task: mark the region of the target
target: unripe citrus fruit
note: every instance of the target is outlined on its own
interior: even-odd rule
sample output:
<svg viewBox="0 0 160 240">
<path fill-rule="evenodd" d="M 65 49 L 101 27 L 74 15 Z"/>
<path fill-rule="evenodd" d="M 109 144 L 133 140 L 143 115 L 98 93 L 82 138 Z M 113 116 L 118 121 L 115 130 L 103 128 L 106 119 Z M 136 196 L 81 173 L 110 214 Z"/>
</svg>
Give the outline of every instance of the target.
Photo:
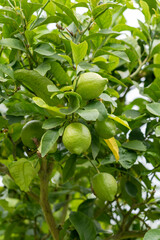
<svg viewBox="0 0 160 240">
<path fill-rule="evenodd" d="M 92 179 L 92 187 L 96 196 L 103 201 L 113 201 L 116 193 L 117 191 L 117 183 L 115 179 L 111 174 L 105 173 L 97 173 Z"/>
<path fill-rule="evenodd" d="M 23 144 L 31 149 L 37 148 L 36 147 L 36 143 L 35 145 L 34 139 L 37 139 L 39 142 L 41 138 L 45 131 L 46 130 L 42 129 L 42 123 L 38 120 L 33 120 L 28 122 L 23 126 L 21 134 L 21 137 Z"/>
<path fill-rule="evenodd" d="M 112 138 L 115 134 L 116 136 L 116 126 L 113 120 L 112 120 L 108 118 L 102 121 L 98 121 L 98 119 L 95 124 L 95 129 L 98 135 L 103 138 L 106 139 Z"/>
<path fill-rule="evenodd" d="M 86 151 L 89 147 L 91 143 L 91 135 L 89 129 L 84 125 L 80 123 L 71 123 L 65 128 L 62 139 L 64 145 L 70 152 L 74 154 L 78 154 L 78 155 Z"/>
<path fill-rule="evenodd" d="M 88 100 L 96 98 L 102 93 L 106 84 L 106 78 L 102 78 L 99 74 L 91 72 L 89 72 L 81 75 L 78 81 L 77 89 L 76 92 L 81 95 L 82 98 L 86 100 Z"/>
</svg>

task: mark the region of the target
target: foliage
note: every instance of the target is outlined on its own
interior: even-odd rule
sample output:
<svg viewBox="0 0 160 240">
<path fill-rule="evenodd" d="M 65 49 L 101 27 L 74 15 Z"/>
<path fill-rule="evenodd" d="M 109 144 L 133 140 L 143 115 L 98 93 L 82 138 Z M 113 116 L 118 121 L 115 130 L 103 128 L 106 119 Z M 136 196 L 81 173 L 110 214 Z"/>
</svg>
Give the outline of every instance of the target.
<svg viewBox="0 0 160 240">
<path fill-rule="evenodd" d="M 33 240 L 47 239 L 64 240 L 92 240 L 145 239 L 159 239 L 159 229 L 149 231 L 152 222 L 159 219 L 159 199 L 155 196 L 159 189 L 155 186 L 155 178 L 159 183 L 160 161 L 160 126 L 159 122 L 160 112 L 160 65 L 159 61 L 160 47 L 160 5 L 158 0 L 136 0 L 136 7 L 131 0 L 78 0 L 74 1 L 68 0 L 0 0 L 0 150 L 0 170 L 4 186 L 0 188 L 0 239 Z M 63 146 L 62 139 L 64 128 L 72 122 L 79 122 L 83 124 L 89 129 L 92 139 L 91 145 L 86 152 L 79 155 L 72 154 Z M 103 92 L 98 98 L 86 101 L 76 91 L 79 77 L 86 72 L 93 72 L 108 80 Z M 95 197 L 92 190 L 91 181 L 97 171 L 111 174 L 116 179 L 118 186 L 118 191 L 113 201 L 103 202 Z M 40 120 L 45 132 L 39 143 L 35 138 L 36 149 L 30 149 L 22 144 L 21 135 L 22 127 L 31 120 Z M 110 139 L 102 139 L 97 133 L 94 127 L 96 121 L 104 121 L 108 116 L 116 125 L 116 135 Z M 145 22 L 138 21 L 139 27 L 129 27 L 123 14 L 127 8 L 134 12 L 137 7 L 145 17 Z M 133 89 L 138 89 L 140 96 L 128 104 L 127 97 L 131 95 Z M 81 6 L 86 10 L 82 15 L 76 12 Z M 53 146 L 58 146 L 55 153 L 50 152 Z"/>
</svg>

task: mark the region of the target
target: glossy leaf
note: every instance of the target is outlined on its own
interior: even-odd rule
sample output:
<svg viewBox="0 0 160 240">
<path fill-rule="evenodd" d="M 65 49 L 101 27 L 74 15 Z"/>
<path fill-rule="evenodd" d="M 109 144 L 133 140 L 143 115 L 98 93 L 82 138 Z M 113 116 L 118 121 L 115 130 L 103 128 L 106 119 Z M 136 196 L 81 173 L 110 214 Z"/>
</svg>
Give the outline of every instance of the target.
<svg viewBox="0 0 160 240">
<path fill-rule="evenodd" d="M 121 124 L 130 130 L 131 130 L 130 126 L 129 126 L 128 122 L 112 114 L 108 116 L 108 117 Z"/>
<path fill-rule="evenodd" d="M 60 108 L 60 112 L 67 115 L 72 113 L 79 109 L 81 100 L 81 96 L 78 94 L 74 92 L 65 92 L 64 95 L 66 98 L 68 102 L 68 105 L 66 109 L 65 108 L 61 109 Z"/>
<path fill-rule="evenodd" d="M 55 127 L 59 126 L 64 123 L 65 119 L 63 118 L 52 118 L 45 120 L 42 127 L 43 128 L 48 130 L 49 129 L 55 128 Z"/>
<path fill-rule="evenodd" d="M 74 154 L 70 156 L 67 160 L 63 169 L 63 181 L 65 182 L 73 176 L 76 166 L 76 161 L 77 155 L 74 155 Z"/>
<path fill-rule="evenodd" d="M 99 113 L 97 109 L 83 109 L 85 110 L 79 109 L 77 112 L 79 116 L 80 116 L 87 121 L 96 121 L 98 119 Z"/>
<path fill-rule="evenodd" d="M 127 181 L 125 185 L 125 189 L 129 196 L 133 197 L 137 197 L 136 196 L 138 192 L 136 185 L 129 181 Z"/>
<path fill-rule="evenodd" d="M 160 126 L 157 126 L 155 130 L 155 133 L 157 137 L 160 137 Z"/>
<path fill-rule="evenodd" d="M 159 235 L 160 237 L 160 229 L 153 229 L 149 230 L 146 234 L 145 233 L 144 240 L 151 240 L 149 239 L 155 240 L 159 240 L 160 239 Z"/>
<path fill-rule="evenodd" d="M 31 182 L 36 175 L 36 172 L 31 163 L 27 159 L 23 159 L 23 158 L 15 162 L 14 162 L 10 165 L 9 166 L 9 171 L 15 182 L 20 188 L 21 190 L 26 192 L 29 191 L 29 186 Z"/>
<path fill-rule="evenodd" d="M 135 162 L 137 158 L 137 154 L 133 151 L 129 151 L 123 148 L 120 148 L 119 151 L 119 155 L 120 157 L 119 162 L 122 166 L 123 168 L 128 169 L 132 167 Z"/>
<path fill-rule="evenodd" d="M 23 51 L 25 51 L 25 50 L 24 46 L 20 40 L 12 38 L 9 38 L 5 39 L 1 39 L 0 41 L 0 45 L 5 47 L 16 49 Z"/>
<path fill-rule="evenodd" d="M 33 97 L 33 102 L 34 100 L 35 104 L 42 108 L 47 109 L 54 113 L 55 115 L 60 116 L 65 116 L 59 111 L 61 110 L 57 107 L 47 105 L 42 99 L 37 97 Z"/>
<path fill-rule="evenodd" d="M 48 130 L 46 133 L 45 132 L 41 139 L 39 150 L 41 154 L 42 157 L 44 157 L 51 149 L 54 144 L 55 144 L 59 137 L 59 132 L 57 131 Z"/>
<path fill-rule="evenodd" d="M 142 8 L 142 11 L 145 16 L 146 22 L 149 23 L 151 19 L 151 17 L 148 4 L 144 1 L 140 0 L 140 4 Z"/>
<path fill-rule="evenodd" d="M 70 220 L 73 225 L 77 231 L 79 235 L 80 239 L 81 240 L 95 239 L 96 235 L 96 230 L 93 222 L 89 217 L 84 214 L 80 212 L 72 212 L 69 217 Z"/>
<path fill-rule="evenodd" d="M 59 3 L 55 1 L 52 2 L 55 4 L 62 10 L 70 17 L 77 27 L 79 26 L 78 20 L 76 18 L 72 10 L 66 6 Z"/>
<path fill-rule="evenodd" d="M 51 71 L 56 79 L 61 85 L 66 84 L 71 84 L 71 80 L 67 74 L 58 62 L 53 62 L 49 65 L 51 65 Z"/>
<path fill-rule="evenodd" d="M 77 65 L 83 60 L 86 55 L 88 47 L 88 45 L 86 41 L 83 42 L 79 44 L 75 44 L 74 42 L 71 42 L 71 46 L 72 50 L 73 59 L 76 65 Z"/>
<path fill-rule="evenodd" d="M 146 105 L 146 109 L 152 114 L 158 116 L 160 116 L 160 103 L 151 103 Z"/>
<path fill-rule="evenodd" d="M 138 140 L 133 140 L 122 144 L 123 147 L 129 149 L 139 151 L 146 151 L 146 146 L 143 144 L 144 143 Z"/>
</svg>

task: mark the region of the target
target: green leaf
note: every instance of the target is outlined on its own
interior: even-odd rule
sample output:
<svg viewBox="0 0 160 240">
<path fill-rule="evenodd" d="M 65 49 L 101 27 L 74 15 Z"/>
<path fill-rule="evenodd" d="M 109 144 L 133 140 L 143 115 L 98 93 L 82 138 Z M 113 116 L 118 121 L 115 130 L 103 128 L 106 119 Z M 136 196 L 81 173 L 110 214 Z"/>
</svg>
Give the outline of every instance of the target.
<svg viewBox="0 0 160 240">
<path fill-rule="evenodd" d="M 39 149 L 42 157 L 44 157 L 51 149 L 58 139 L 59 137 L 59 132 L 57 131 L 48 130 L 46 133 L 45 132 L 43 136 L 42 136 Z"/>
<path fill-rule="evenodd" d="M 56 7 L 52 1 L 50 1 L 46 6 L 44 9 L 48 14 L 49 15 L 53 15 L 54 16 L 55 15 Z M 48 0 L 43 0 L 43 4 L 46 4 Z"/>
<path fill-rule="evenodd" d="M 149 8 L 151 14 L 154 14 L 156 12 L 154 10 L 158 9 L 157 8 L 157 4 L 156 0 L 151 0 L 153 1 L 147 0 L 143 0 L 148 4 Z"/>
<path fill-rule="evenodd" d="M 55 45 L 60 45 L 62 41 L 58 34 L 57 34 L 53 32 L 45 34 L 43 34 L 39 39 L 43 40 L 41 41 L 49 42 Z"/>
<path fill-rule="evenodd" d="M 151 99 L 157 102 L 159 101 L 160 97 L 160 77 L 158 78 L 156 78 L 150 85 L 145 88 L 144 89 L 144 93 L 148 95 Z"/>
<path fill-rule="evenodd" d="M 87 121 L 96 121 L 98 119 L 99 113 L 97 109 L 85 109 L 84 107 L 84 110 L 80 109 L 77 111 L 78 115 Z"/>
<path fill-rule="evenodd" d="M 28 70 L 20 69 L 22 70 L 17 70 L 14 75 L 15 79 L 19 82 L 25 87 L 33 92 L 34 92 L 35 95 L 43 99 L 47 104 L 52 105 L 50 106 L 56 105 L 60 102 L 58 98 L 56 97 L 55 97 L 52 99 L 51 100 L 52 93 L 48 92 L 48 90 L 47 86 L 50 85 L 54 86 L 58 90 L 56 91 L 60 90 L 54 85 L 52 81 L 48 79 L 48 78 L 41 75 L 37 72 L 32 70 Z"/>
<path fill-rule="evenodd" d="M 55 4 L 62 10 L 66 13 L 66 15 L 70 17 L 73 22 L 74 22 L 77 27 L 79 26 L 78 20 L 76 18 L 72 10 L 66 6 L 61 4 L 54 1 L 52 2 Z"/>
<path fill-rule="evenodd" d="M 142 8 L 142 12 L 144 15 L 147 23 L 150 23 L 151 17 L 148 4 L 144 1 L 140 0 L 140 4 Z"/>
<path fill-rule="evenodd" d="M 49 129 L 55 128 L 55 127 L 59 126 L 65 122 L 65 119 L 63 118 L 52 118 L 45 120 L 42 127 L 43 128 L 48 130 Z"/>
<path fill-rule="evenodd" d="M 6 119 L 1 116 L 0 117 L 0 130 L 2 130 L 2 128 L 6 127 L 8 122 Z"/>
<path fill-rule="evenodd" d="M 40 26 L 45 25 L 52 23 L 58 23 L 56 22 L 60 21 L 60 17 L 56 16 L 50 16 L 46 18 L 40 18 L 32 23 L 30 29 L 31 30 Z"/>
<path fill-rule="evenodd" d="M 160 240 L 160 229 L 153 229 L 149 230 L 146 234 L 145 233 L 144 240 L 152 240 L 150 239 L 155 240 Z"/>
<path fill-rule="evenodd" d="M 8 107 L 7 113 L 8 115 L 17 116 L 22 116 L 36 114 L 41 114 L 43 115 L 44 113 L 45 112 L 34 104 L 32 104 L 28 102 L 12 102 Z"/>
<path fill-rule="evenodd" d="M 29 21 L 33 13 L 39 9 L 40 7 L 41 9 L 42 4 L 34 3 L 30 3 L 26 1 L 28 0 L 22 0 L 21 3 L 21 7 L 22 5 L 23 12 L 27 21 Z"/>
<path fill-rule="evenodd" d="M 137 158 L 137 154 L 133 151 L 129 151 L 123 148 L 119 148 L 119 155 L 120 157 L 119 162 L 122 166 L 123 168 L 128 169 L 132 167 L 135 162 Z M 114 160 L 115 162 L 115 159 Z"/>
<path fill-rule="evenodd" d="M 89 8 L 86 2 L 80 2 L 75 4 L 70 8 L 74 8 L 81 7 Z"/>
<path fill-rule="evenodd" d="M 98 135 L 94 133 L 96 132 L 92 132 L 92 139 L 91 146 L 93 159 L 95 160 L 98 155 L 98 154 L 100 150 L 100 145 L 99 136 L 96 136 Z"/>
<path fill-rule="evenodd" d="M 78 94 L 74 92 L 65 92 L 64 95 L 67 99 L 68 101 L 68 105 L 66 109 L 65 108 L 61 109 L 60 108 L 60 112 L 67 115 L 72 113 L 79 109 L 81 101 L 81 96 Z"/>
<path fill-rule="evenodd" d="M 11 136 L 14 142 L 16 142 L 21 136 L 21 132 L 23 125 L 19 123 L 13 123 L 15 124 L 11 124 L 8 129 L 8 132 Z"/>
<path fill-rule="evenodd" d="M 33 50 L 36 52 L 41 55 L 48 56 L 52 56 L 54 54 L 54 50 L 53 49 L 49 44 L 46 43 L 40 44 L 40 46 Z"/>
<path fill-rule="evenodd" d="M 99 97 L 104 101 L 109 102 L 115 107 L 117 107 L 117 103 L 107 94 L 106 93 L 102 93 Z"/>
<path fill-rule="evenodd" d="M 118 51 L 111 51 L 113 52 L 108 52 L 108 54 L 119 57 L 121 59 L 127 62 L 130 62 L 130 60 L 127 55 L 126 53 L 121 51 L 122 52 Z"/>
<path fill-rule="evenodd" d="M 62 85 L 67 84 L 71 84 L 71 80 L 68 75 L 64 70 L 61 65 L 57 62 L 53 62 L 49 65 L 51 65 L 51 71 L 54 76 L 58 82 Z"/>
<path fill-rule="evenodd" d="M 83 42 L 79 44 L 76 44 L 71 41 L 70 44 L 71 42 L 71 44 L 73 59 L 76 65 L 78 65 L 83 59 L 86 55 L 88 47 L 88 45 L 86 41 Z"/>
<path fill-rule="evenodd" d="M 94 18 L 95 19 L 107 10 L 108 8 L 113 7 L 120 6 L 116 3 L 107 3 L 99 5 L 98 6 L 94 8 L 92 13 Z"/>
<path fill-rule="evenodd" d="M 110 118 L 119 123 L 126 127 L 130 130 L 131 130 L 130 126 L 129 126 L 128 122 L 112 114 L 108 116 L 110 117 L 108 118 Z"/>
<path fill-rule="evenodd" d="M 146 36 L 146 37 L 150 39 L 150 33 L 148 28 L 149 27 L 145 25 L 142 21 L 138 20 L 138 22 L 142 30 L 142 31 Z"/>
<path fill-rule="evenodd" d="M 89 104 L 85 107 L 86 110 L 90 110 L 93 109 L 91 110 L 96 109 L 99 113 L 98 120 L 101 121 L 102 121 L 107 118 L 108 114 L 104 104 L 101 102 L 99 101 L 95 102 L 97 101 L 93 102 Z"/>
<path fill-rule="evenodd" d="M 160 117 L 160 103 L 149 103 L 151 104 L 146 104 L 146 109 L 152 114 Z"/>
<path fill-rule="evenodd" d="M 93 221 L 89 217 L 84 214 L 80 212 L 72 212 L 69 217 L 70 220 L 73 225 L 77 231 L 79 235 L 80 239 L 81 240 L 89 240 L 89 239 L 91 240 L 96 238 L 96 231 Z"/>
<path fill-rule="evenodd" d="M 73 63 L 72 65 L 72 60 L 68 55 L 64 55 L 60 54 L 58 55 L 63 58 L 67 61 L 68 61 L 68 62 L 72 67 Z"/>
<path fill-rule="evenodd" d="M 33 102 L 34 100 L 35 104 L 42 108 L 46 109 L 54 113 L 52 114 L 55 116 L 59 116 L 63 117 L 64 115 L 64 114 L 60 112 L 60 108 L 59 108 L 55 106 L 50 106 L 43 101 L 43 99 L 37 97 L 33 97 Z"/>
<path fill-rule="evenodd" d="M 109 29 L 101 29 L 103 30 L 98 31 L 100 32 L 94 33 L 89 34 L 91 35 L 85 36 L 85 40 L 90 40 L 91 39 L 92 40 L 98 37 L 102 37 L 101 36 L 103 37 L 109 35 L 120 35 L 120 33 L 115 31 L 113 31 Z"/>
<path fill-rule="evenodd" d="M 146 151 L 146 146 L 143 144 L 144 143 L 138 140 L 133 140 L 122 144 L 123 147 L 129 149 L 139 151 Z"/>
<path fill-rule="evenodd" d="M 8 16 L 4 15 L 1 14 L 0 17 L 0 23 L 5 24 L 11 24 L 16 27 L 18 26 L 18 24 L 15 19 L 12 18 Z"/>
<path fill-rule="evenodd" d="M 5 46 L 3 47 L 8 47 L 12 49 L 13 47 L 13 49 L 17 49 L 22 51 L 26 51 L 25 50 L 24 46 L 21 41 L 13 38 L 5 38 L 4 40 L 4 38 L 0 40 L 0 45 Z"/>
<path fill-rule="evenodd" d="M 36 172 L 31 163 L 27 160 L 22 158 L 23 159 L 19 159 L 17 162 L 13 162 L 13 163 L 9 165 L 9 171 L 15 182 L 20 188 L 21 190 L 26 192 L 29 191 L 29 187 L 31 182 L 36 175 Z"/>
<path fill-rule="evenodd" d="M 152 47 L 151 56 L 152 56 L 157 53 L 160 53 L 160 40 L 155 39 L 153 42 Z"/>
<path fill-rule="evenodd" d="M 49 63 L 45 63 L 45 62 L 41 64 L 36 68 L 33 70 L 35 70 L 40 74 L 43 76 L 45 76 L 45 75 L 51 68 L 50 64 Z"/>
<path fill-rule="evenodd" d="M 96 22 L 98 26 L 102 29 L 108 29 L 110 26 L 112 22 L 112 11 L 109 9 L 107 10 L 101 15 L 97 18 L 96 17 Z"/>
<path fill-rule="evenodd" d="M 12 69 L 9 65 L 4 64 L 0 64 L 0 71 L 7 75 L 11 78 L 14 79 L 14 73 Z"/>
<path fill-rule="evenodd" d="M 105 75 L 108 79 L 109 80 L 118 84 L 119 85 L 123 85 L 121 86 L 127 87 L 124 83 L 113 76 L 108 74 L 105 74 Z"/>
<path fill-rule="evenodd" d="M 128 180 L 125 184 L 125 189 L 129 196 L 133 197 L 137 197 L 136 196 L 138 192 L 138 190 L 136 186 L 136 185 L 129 181 Z"/>
<path fill-rule="evenodd" d="M 75 171 L 76 165 L 76 160 L 77 156 L 78 155 L 72 154 L 67 160 L 63 169 L 63 181 L 65 182 L 73 176 Z"/>
<path fill-rule="evenodd" d="M 155 130 L 156 137 L 160 137 L 160 126 L 157 126 Z"/>
<path fill-rule="evenodd" d="M 153 62 L 154 64 L 152 66 L 154 65 L 155 67 L 153 70 L 154 74 L 156 78 L 160 78 L 160 63 L 159 65 L 160 61 L 160 54 L 155 54 L 153 58 Z"/>
</svg>

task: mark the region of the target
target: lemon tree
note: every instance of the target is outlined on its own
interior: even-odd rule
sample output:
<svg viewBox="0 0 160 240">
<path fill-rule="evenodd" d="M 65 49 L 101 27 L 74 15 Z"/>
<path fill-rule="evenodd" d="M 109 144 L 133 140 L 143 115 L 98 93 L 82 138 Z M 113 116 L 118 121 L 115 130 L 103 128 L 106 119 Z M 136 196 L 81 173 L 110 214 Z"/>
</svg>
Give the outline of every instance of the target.
<svg viewBox="0 0 160 240">
<path fill-rule="evenodd" d="M 9 240 L 115 240 L 127 239 L 131 240 L 150 239 L 159 239 L 159 216 L 160 126 L 160 8 L 159 0 L 117 0 L 112 1 L 102 0 L 0 0 L 0 217 L 0 239 Z M 128 21 L 127 12 L 134 17 L 135 26 Z M 137 12 L 141 13 L 142 19 L 136 22 Z"/>
</svg>

